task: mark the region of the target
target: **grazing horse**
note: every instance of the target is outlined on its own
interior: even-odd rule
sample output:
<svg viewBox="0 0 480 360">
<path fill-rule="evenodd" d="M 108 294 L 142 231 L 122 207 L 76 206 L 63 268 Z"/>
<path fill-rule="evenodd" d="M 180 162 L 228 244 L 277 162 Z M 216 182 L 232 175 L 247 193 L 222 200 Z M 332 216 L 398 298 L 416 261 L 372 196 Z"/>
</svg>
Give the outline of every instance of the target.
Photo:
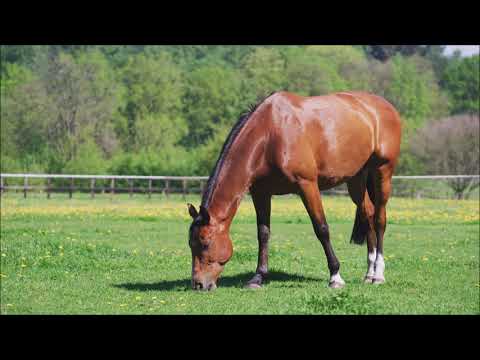
<svg viewBox="0 0 480 360">
<path fill-rule="evenodd" d="M 292 193 L 299 194 L 311 220 L 316 235 L 324 249 L 330 274 L 329 287 L 334 288 L 343 287 L 345 283 L 339 273 L 340 264 L 335 254 L 331 243 L 320 192 L 346 182 L 350 196 L 357 207 L 351 242 L 359 244 L 367 243 L 367 270 L 364 281 L 368 283 L 381 283 L 385 282 L 384 273 L 383 243 L 386 224 L 386 206 L 391 190 L 391 179 L 400 152 L 401 124 L 398 112 L 383 98 L 363 92 L 340 92 L 324 96 L 304 97 L 288 92 L 274 92 L 240 118 L 229 134 L 205 189 L 199 211 L 192 205 L 188 203 L 188 211 L 193 220 L 189 232 L 189 244 L 192 254 L 192 289 L 212 290 L 216 288 L 219 276 L 233 252 L 229 229 L 243 196 L 249 189 L 256 211 L 259 251 L 256 273 L 246 286 L 252 288 L 262 287 L 268 272 L 268 245 L 270 230 L 271 196 Z"/>
</svg>

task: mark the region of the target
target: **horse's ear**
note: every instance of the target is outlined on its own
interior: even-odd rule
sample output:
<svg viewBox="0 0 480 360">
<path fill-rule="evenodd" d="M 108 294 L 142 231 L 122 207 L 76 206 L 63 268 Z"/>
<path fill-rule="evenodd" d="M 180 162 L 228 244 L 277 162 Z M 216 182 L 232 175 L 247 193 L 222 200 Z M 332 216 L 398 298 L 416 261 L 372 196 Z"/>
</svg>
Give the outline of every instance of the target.
<svg viewBox="0 0 480 360">
<path fill-rule="evenodd" d="M 199 214 L 195 208 L 192 204 L 189 203 L 187 204 L 189 213 L 192 218 L 195 219 L 197 218 Z"/>
<path fill-rule="evenodd" d="M 203 206 L 201 204 L 200 209 L 200 213 L 202 220 L 202 221 L 205 225 L 210 223 L 210 216 L 207 209 Z"/>
</svg>

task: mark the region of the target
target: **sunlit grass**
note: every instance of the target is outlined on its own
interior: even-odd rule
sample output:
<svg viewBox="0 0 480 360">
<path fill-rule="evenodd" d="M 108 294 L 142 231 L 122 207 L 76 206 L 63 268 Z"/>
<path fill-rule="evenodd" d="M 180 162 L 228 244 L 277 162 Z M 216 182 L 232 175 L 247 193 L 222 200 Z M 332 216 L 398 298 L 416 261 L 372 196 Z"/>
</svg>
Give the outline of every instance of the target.
<svg viewBox="0 0 480 360">
<path fill-rule="evenodd" d="M 348 285 L 343 290 L 333 291 L 327 288 L 328 274 L 325 257 L 301 202 L 297 197 L 275 197 L 272 206 L 272 235 L 270 249 L 271 279 L 263 289 L 251 291 L 242 287 L 255 270 L 257 255 L 255 215 L 249 196 L 243 200 L 231 230 L 235 254 L 224 271 L 218 291 L 202 294 L 189 291 L 190 255 L 187 240 L 189 220 L 185 202 L 199 203 L 199 196 L 190 195 L 184 201 L 179 195 L 167 199 L 159 195 L 150 199 L 141 195 L 116 195 L 112 200 L 107 194 L 91 199 L 86 195 L 76 195 L 70 201 L 67 196 L 55 195 L 48 201 L 42 195 L 30 196 L 26 200 L 15 194 L 8 194 L 1 199 L 1 314 L 39 314 L 253 314 L 353 314 L 412 313 L 416 314 L 479 313 L 479 201 L 391 199 L 388 206 L 389 223 L 385 240 L 386 284 L 382 286 L 363 285 L 362 277 L 366 269 L 366 248 L 348 244 L 356 208 L 347 197 L 324 197 L 324 203 L 334 248 L 341 263 L 341 272 Z"/>
</svg>

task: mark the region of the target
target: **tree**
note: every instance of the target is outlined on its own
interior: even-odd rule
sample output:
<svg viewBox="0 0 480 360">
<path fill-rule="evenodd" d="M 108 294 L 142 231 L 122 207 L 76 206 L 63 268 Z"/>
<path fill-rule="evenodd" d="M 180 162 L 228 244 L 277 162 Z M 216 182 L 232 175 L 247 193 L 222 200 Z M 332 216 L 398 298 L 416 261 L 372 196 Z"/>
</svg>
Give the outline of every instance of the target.
<svg viewBox="0 0 480 360">
<path fill-rule="evenodd" d="M 274 91 L 283 90 L 286 84 L 284 75 L 285 71 L 285 60 L 277 49 L 273 48 L 257 47 L 243 59 L 242 69 L 246 77 L 246 81 L 247 91 L 252 95 L 249 101 L 254 102 L 258 99 L 266 96 Z"/>
<path fill-rule="evenodd" d="M 2 162 L 6 161 L 16 169 L 29 170 L 33 164 L 41 162 L 47 145 L 45 141 L 48 127 L 48 120 L 51 116 L 53 108 L 49 98 L 39 78 L 24 66 L 13 64 L 6 64 L 0 85 L 1 93 L 1 134 L 0 138 Z M 19 163 L 13 166 L 16 161 Z"/>
<path fill-rule="evenodd" d="M 106 132 L 113 128 L 106 126 L 111 120 L 117 108 L 121 89 L 117 84 L 105 58 L 100 52 L 96 51 L 74 58 L 70 55 L 62 53 L 51 61 L 47 72 L 43 77 L 43 84 L 55 110 L 55 114 L 49 119 L 49 141 L 55 152 L 65 163 L 76 157 L 78 146 L 88 137 L 93 137 L 98 145 L 107 148 L 103 142 L 104 138 L 111 138 L 114 134 Z M 110 149 L 111 153 L 115 149 Z"/>
<path fill-rule="evenodd" d="M 131 57 L 119 73 L 121 81 L 126 86 L 125 105 L 121 111 L 121 115 L 116 122 L 116 129 L 123 142 L 124 150 L 138 150 L 143 144 L 137 142 L 145 136 L 137 136 L 138 122 L 146 118 L 169 119 L 172 123 L 181 117 L 182 105 L 182 100 L 184 89 L 183 82 L 180 71 L 168 54 L 162 53 L 152 57 L 147 57 L 142 54 Z"/>
<path fill-rule="evenodd" d="M 287 57 L 286 68 L 286 89 L 306 96 L 314 96 L 323 95 L 335 91 L 346 90 L 348 87 L 346 81 L 340 75 L 336 64 L 330 57 L 332 53 L 318 47 L 309 47 L 306 49 L 298 49 L 294 52 L 290 52 Z"/>
<path fill-rule="evenodd" d="M 458 115 L 430 122 L 413 138 L 412 147 L 413 153 L 422 160 L 426 169 L 430 174 L 453 175 L 479 175 L 480 137 L 479 138 L 480 125 L 480 117 L 477 115 Z M 453 190 L 459 200 L 479 185 L 478 179 L 454 179 L 447 182 Z"/>
<path fill-rule="evenodd" d="M 406 57 L 414 55 L 427 56 L 433 53 L 438 52 L 442 53 L 444 48 L 444 47 L 433 45 L 365 45 L 364 48 L 366 53 L 370 56 L 380 61 L 384 62 L 395 56 L 399 54 Z"/>
<path fill-rule="evenodd" d="M 446 67 L 442 80 L 442 85 L 447 91 L 451 100 L 450 107 L 451 114 L 471 113 L 478 114 L 480 111 L 480 55 L 464 58 L 454 58 Z"/>
<path fill-rule="evenodd" d="M 188 123 L 189 133 L 182 141 L 182 145 L 188 148 L 194 148 L 207 142 L 213 135 L 219 126 L 229 125 L 233 125 L 238 118 L 243 107 L 242 84 L 238 72 L 225 68 L 221 68 L 214 66 L 202 66 L 190 73 L 188 79 L 188 84 L 185 95 L 185 116 Z"/>
</svg>

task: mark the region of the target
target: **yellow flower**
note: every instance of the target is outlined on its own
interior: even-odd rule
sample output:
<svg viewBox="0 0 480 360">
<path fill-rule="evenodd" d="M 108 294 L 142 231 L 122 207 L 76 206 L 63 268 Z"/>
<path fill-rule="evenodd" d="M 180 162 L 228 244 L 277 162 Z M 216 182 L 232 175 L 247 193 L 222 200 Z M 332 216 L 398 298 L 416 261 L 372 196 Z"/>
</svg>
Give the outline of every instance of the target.
<svg viewBox="0 0 480 360">
<path fill-rule="evenodd" d="M 138 301 L 141 300 L 141 296 L 136 296 L 135 299 L 136 300 Z"/>
</svg>

